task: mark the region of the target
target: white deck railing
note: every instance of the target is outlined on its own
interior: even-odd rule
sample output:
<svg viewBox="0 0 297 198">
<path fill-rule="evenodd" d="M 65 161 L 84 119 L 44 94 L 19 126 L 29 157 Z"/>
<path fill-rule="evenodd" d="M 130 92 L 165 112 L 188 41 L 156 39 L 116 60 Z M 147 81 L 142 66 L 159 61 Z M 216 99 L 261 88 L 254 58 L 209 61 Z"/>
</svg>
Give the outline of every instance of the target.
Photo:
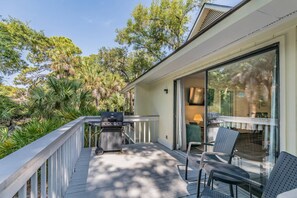
<svg viewBox="0 0 297 198">
<path fill-rule="evenodd" d="M 134 144 L 139 143 L 144 143 L 157 142 L 159 116 L 154 115 L 148 116 L 130 115 L 132 116 L 125 116 L 124 119 L 125 126 L 124 127 L 124 134 L 126 139 L 129 144 L 134 143 Z M 100 120 L 100 116 L 93 116 L 91 117 L 86 117 L 86 124 L 87 129 L 85 147 L 92 147 L 96 146 L 96 143 L 99 137 L 99 133 L 100 127 L 95 123 Z M 92 122 L 92 124 L 88 124 L 88 122 Z"/>
<path fill-rule="evenodd" d="M 35 198 L 39 197 L 44 198 L 48 197 L 50 198 L 63 197 L 67 189 L 78 158 L 83 147 L 89 147 L 94 146 L 97 136 L 93 134 L 92 130 L 84 129 L 87 122 L 98 119 L 100 117 L 81 117 L 73 121 L 48 134 L 32 143 L 0 160 L 0 197 L 7 198 L 12 197 L 16 195 L 21 198 L 31 197 Z M 130 123 L 127 126 L 130 130 L 125 129 L 125 135 L 130 134 L 131 141 L 135 143 L 140 142 L 151 142 L 157 139 L 158 120 L 158 116 L 125 116 L 125 121 Z M 134 131 L 132 129 L 134 125 Z"/>
<path fill-rule="evenodd" d="M 226 127 L 230 127 L 242 129 L 253 130 L 263 130 L 264 128 L 268 130 L 268 127 L 273 127 L 277 126 L 278 121 L 277 119 L 269 118 L 256 118 L 246 117 L 226 116 L 220 116 L 216 119 L 219 121 L 220 121 L 222 126 Z"/>
<path fill-rule="evenodd" d="M 220 122 L 220 126 L 227 127 L 231 127 L 237 129 L 242 129 L 252 131 L 264 131 L 264 141 L 263 148 L 268 148 L 269 138 L 269 136 L 273 136 L 272 133 L 273 135 L 276 131 L 277 126 L 278 128 L 278 121 L 277 119 L 269 118 L 256 118 L 246 117 L 226 116 L 219 116 L 216 120 Z"/>
</svg>

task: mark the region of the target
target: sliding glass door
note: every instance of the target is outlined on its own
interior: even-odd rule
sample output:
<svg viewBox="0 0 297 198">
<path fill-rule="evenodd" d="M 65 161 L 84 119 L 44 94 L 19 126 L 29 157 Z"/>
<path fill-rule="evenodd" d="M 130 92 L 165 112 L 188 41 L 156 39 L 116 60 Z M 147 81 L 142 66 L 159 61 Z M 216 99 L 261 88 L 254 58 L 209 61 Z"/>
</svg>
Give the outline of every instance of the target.
<svg viewBox="0 0 297 198">
<path fill-rule="evenodd" d="M 274 164 L 278 150 L 279 132 L 279 115 L 278 66 L 278 50 L 277 45 L 229 62 L 218 66 L 207 71 L 207 117 L 207 140 L 210 141 L 214 140 L 219 127 L 227 127 L 236 130 L 240 132 L 240 136 L 236 146 L 236 156 L 234 161 L 239 165 L 260 176 L 260 179 L 266 178 L 269 174 Z"/>
</svg>

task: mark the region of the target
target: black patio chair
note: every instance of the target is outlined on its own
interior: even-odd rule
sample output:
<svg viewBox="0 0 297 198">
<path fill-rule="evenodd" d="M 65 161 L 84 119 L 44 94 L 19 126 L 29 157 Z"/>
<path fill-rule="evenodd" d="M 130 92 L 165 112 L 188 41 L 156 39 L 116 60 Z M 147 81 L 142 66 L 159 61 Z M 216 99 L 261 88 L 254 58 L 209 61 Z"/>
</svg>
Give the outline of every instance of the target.
<svg viewBox="0 0 297 198">
<path fill-rule="evenodd" d="M 281 152 L 266 184 L 265 188 L 259 183 L 254 181 L 237 175 L 232 175 L 218 170 L 214 170 L 209 174 L 211 179 L 215 173 L 217 178 L 219 175 L 223 175 L 237 179 L 249 185 L 250 197 L 252 197 L 252 186 L 259 189 L 263 189 L 262 198 L 276 198 L 280 194 L 297 188 L 297 157 L 290 154 L 286 152 Z M 210 197 L 223 198 L 229 198 L 230 196 L 221 193 L 215 190 L 210 189 L 210 186 L 206 186 L 200 196 L 202 198 Z"/>
<path fill-rule="evenodd" d="M 229 129 L 221 127 L 218 130 L 216 138 L 213 144 L 207 143 L 194 142 L 190 142 L 187 151 L 186 162 L 185 179 L 187 180 L 188 173 L 188 169 L 189 161 L 196 163 L 200 166 L 198 181 L 198 195 L 200 192 L 201 170 L 202 172 L 200 161 L 201 163 L 201 158 L 203 155 L 204 161 L 216 161 L 228 163 L 231 163 L 235 146 L 237 140 L 239 135 L 239 132 Z M 204 152 L 201 154 L 192 154 L 190 153 L 192 144 L 193 145 L 208 145 L 213 146 L 213 152 Z M 230 191 L 232 187 L 233 186 L 230 186 Z"/>
</svg>

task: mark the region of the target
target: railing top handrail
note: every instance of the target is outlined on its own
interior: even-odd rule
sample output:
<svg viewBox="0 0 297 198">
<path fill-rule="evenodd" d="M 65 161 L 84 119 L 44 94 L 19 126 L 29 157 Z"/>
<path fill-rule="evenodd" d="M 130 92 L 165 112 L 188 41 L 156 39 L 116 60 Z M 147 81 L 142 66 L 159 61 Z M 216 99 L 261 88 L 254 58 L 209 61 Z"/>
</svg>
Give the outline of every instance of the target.
<svg viewBox="0 0 297 198">
<path fill-rule="evenodd" d="M 277 119 L 271 118 L 259 118 L 247 117 L 229 116 L 219 116 L 218 119 L 219 120 L 227 122 L 231 122 L 246 123 L 254 124 L 267 125 L 277 125 L 278 121 Z"/>
<path fill-rule="evenodd" d="M 159 119 L 159 115 L 124 115 L 124 122 L 139 121 L 157 121 Z M 85 119 L 87 121 L 97 121 L 99 122 L 101 117 L 102 116 L 86 116 Z"/>
<path fill-rule="evenodd" d="M 28 180 L 35 171 L 61 146 L 74 132 L 74 128 L 78 127 L 84 121 L 85 117 L 81 117 L 77 119 L 68 123 L 48 134 L 42 137 L 9 155 L 0 160 L 0 192 L 12 183 L 16 181 L 20 176 L 26 177 Z"/>
<path fill-rule="evenodd" d="M 152 121 L 158 121 L 159 119 L 159 115 L 126 115 L 128 116 L 124 116 L 124 122 L 139 122 L 144 121 L 142 122 L 149 121 L 147 122 Z"/>
</svg>

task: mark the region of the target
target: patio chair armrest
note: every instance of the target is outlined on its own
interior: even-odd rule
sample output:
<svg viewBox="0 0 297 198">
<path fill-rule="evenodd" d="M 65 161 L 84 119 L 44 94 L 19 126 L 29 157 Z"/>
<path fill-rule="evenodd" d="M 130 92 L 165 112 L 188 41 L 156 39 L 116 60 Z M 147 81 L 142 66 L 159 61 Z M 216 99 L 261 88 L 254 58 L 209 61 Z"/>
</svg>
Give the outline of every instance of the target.
<svg viewBox="0 0 297 198">
<path fill-rule="evenodd" d="M 204 155 L 212 155 L 225 156 L 233 156 L 231 155 L 226 153 L 220 152 L 202 152 L 206 154 Z"/>
<path fill-rule="evenodd" d="M 230 157 L 230 155 L 225 153 L 219 152 L 203 152 L 201 156 L 200 167 L 201 168 L 203 168 L 204 164 L 207 163 L 208 159 L 208 156 L 214 155 L 220 157 Z M 222 158 L 219 159 L 223 162 L 228 163 L 228 161 L 227 161 Z"/>
<path fill-rule="evenodd" d="M 256 187 L 260 189 L 263 189 L 264 186 L 261 184 L 248 178 L 247 178 L 237 175 L 232 174 L 218 170 L 212 170 L 210 173 L 210 177 L 212 178 L 215 173 L 230 177 L 234 178 L 235 179 L 240 180 L 244 183 L 248 184 L 250 186 Z"/>
<path fill-rule="evenodd" d="M 187 151 L 187 157 L 190 153 L 190 152 L 192 145 L 199 145 L 203 144 L 200 142 L 189 142 L 188 148 Z"/>
<path fill-rule="evenodd" d="M 205 143 L 201 143 L 201 145 L 214 146 L 214 143 L 216 142 L 212 141 L 211 142 Z"/>
</svg>

